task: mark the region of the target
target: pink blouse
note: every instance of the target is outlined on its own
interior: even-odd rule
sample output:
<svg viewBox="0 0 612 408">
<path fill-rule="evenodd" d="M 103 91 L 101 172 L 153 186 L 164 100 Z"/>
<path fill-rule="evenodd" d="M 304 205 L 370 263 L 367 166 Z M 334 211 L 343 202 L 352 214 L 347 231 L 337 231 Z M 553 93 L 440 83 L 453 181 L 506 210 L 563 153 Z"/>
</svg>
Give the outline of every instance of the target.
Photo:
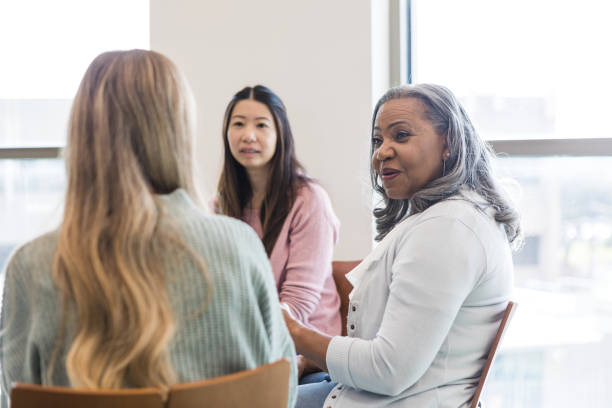
<svg viewBox="0 0 612 408">
<path fill-rule="evenodd" d="M 332 275 L 332 261 L 333 249 L 338 239 L 339 222 L 333 211 L 329 197 L 323 188 L 315 183 L 311 182 L 301 188 L 280 232 L 271 254 L 270 259 L 279 295 L 280 302 L 287 305 L 294 317 L 309 327 L 317 329 L 329 335 L 339 335 L 341 331 L 341 321 L 339 313 L 340 301 Z M 243 220 L 251 226 L 261 238 L 262 234 L 262 225 L 258 209 L 244 209 Z"/>
</svg>

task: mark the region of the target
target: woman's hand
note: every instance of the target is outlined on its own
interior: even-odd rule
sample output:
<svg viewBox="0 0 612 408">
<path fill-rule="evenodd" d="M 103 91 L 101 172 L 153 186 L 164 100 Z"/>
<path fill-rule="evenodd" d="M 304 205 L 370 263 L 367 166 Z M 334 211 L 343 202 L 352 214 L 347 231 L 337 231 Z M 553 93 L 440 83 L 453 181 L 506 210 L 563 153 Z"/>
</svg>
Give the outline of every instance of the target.
<svg viewBox="0 0 612 408">
<path fill-rule="evenodd" d="M 326 355 L 327 349 L 332 337 L 326 335 L 315 330 L 306 327 L 292 317 L 290 312 L 287 306 L 281 304 L 283 315 L 289 332 L 295 344 L 296 351 L 300 354 L 303 354 L 310 363 L 305 364 L 304 369 L 313 366 L 327 372 L 326 359 Z"/>
<path fill-rule="evenodd" d="M 302 376 L 316 372 L 323 371 L 322 369 L 309 359 L 302 355 L 298 355 L 297 358 L 298 375 L 298 379 L 302 379 Z"/>
<path fill-rule="evenodd" d="M 296 359 L 298 372 L 298 380 L 301 379 L 305 372 L 306 365 L 307 363 L 307 359 L 302 355 L 297 355 Z"/>
</svg>

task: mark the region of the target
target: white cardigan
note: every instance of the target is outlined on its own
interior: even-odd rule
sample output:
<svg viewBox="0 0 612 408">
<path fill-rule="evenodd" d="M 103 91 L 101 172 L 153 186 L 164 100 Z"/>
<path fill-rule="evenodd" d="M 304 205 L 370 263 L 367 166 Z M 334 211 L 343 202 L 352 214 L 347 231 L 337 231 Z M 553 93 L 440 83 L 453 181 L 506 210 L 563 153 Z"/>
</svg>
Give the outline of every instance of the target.
<svg viewBox="0 0 612 408">
<path fill-rule="evenodd" d="M 385 407 L 456 408 L 469 406 L 489 349 L 510 296 L 513 283 L 513 269 L 510 249 L 503 227 L 484 211 L 477 209 L 474 204 L 459 197 L 435 204 L 421 213 L 406 218 L 389 233 L 366 259 L 347 276 L 353 285 L 347 323 L 349 337 L 334 336 L 325 355 L 331 379 L 339 384 L 328 396 L 323 407 Z M 483 198 L 469 192 L 470 199 L 483 203 Z"/>
</svg>

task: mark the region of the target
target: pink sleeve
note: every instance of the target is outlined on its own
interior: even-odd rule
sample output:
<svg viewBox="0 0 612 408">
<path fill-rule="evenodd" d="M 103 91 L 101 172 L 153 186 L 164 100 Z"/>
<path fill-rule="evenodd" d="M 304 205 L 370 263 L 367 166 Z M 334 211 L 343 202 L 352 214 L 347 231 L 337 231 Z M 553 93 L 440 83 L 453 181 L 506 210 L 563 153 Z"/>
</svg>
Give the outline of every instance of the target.
<svg viewBox="0 0 612 408">
<path fill-rule="evenodd" d="M 318 185 L 311 184 L 303 188 L 295 203 L 289 231 L 289 252 L 286 267 L 285 279 L 281 286 L 279 296 L 281 302 L 287 304 L 295 318 L 307 325 L 310 316 L 319 303 L 324 283 L 331 273 L 331 265 L 334 246 L 338 238 L 339 223 L 332 209 L 330 200 L 325 191 Z"/>
</svg>

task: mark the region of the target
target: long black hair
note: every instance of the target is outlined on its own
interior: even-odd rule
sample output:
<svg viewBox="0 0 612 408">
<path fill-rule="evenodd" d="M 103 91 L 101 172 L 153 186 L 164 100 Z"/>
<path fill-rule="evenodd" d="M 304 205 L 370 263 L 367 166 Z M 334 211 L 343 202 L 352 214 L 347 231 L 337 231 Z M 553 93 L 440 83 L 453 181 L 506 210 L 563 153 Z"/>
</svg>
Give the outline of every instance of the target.
<svg viewBox="0 0 612 408">
<path fill-rule="evenodd" d="M 224 161 L 223 168 L 218 185 L 218 206 L 221 213 L 233 217 L 240 219 L 246 206 L 253 196 L 252 188 L 245 168 L 232 155 L 227 136 L 228 128 L 233 110 L 238 102 L 249 99 L 262 103 L 267 106 L 273 117 L 277 135 L 276 149 L 270 163 L 270 178 L 267 184 L 267 189 L 260 212 L 263 234 L 262 239 L 266 252 L 270 256 L 283 224 L 293 205 L 299 188 L 309 180 L 295 154 L 294 141 L 285 106 L 280 98 L 267 87 L 260 85 L 252 87 L 246 87 L 235 94 L 227 106 L 224 117 L 222 134 L 224 147 Z"/>
</svg>

